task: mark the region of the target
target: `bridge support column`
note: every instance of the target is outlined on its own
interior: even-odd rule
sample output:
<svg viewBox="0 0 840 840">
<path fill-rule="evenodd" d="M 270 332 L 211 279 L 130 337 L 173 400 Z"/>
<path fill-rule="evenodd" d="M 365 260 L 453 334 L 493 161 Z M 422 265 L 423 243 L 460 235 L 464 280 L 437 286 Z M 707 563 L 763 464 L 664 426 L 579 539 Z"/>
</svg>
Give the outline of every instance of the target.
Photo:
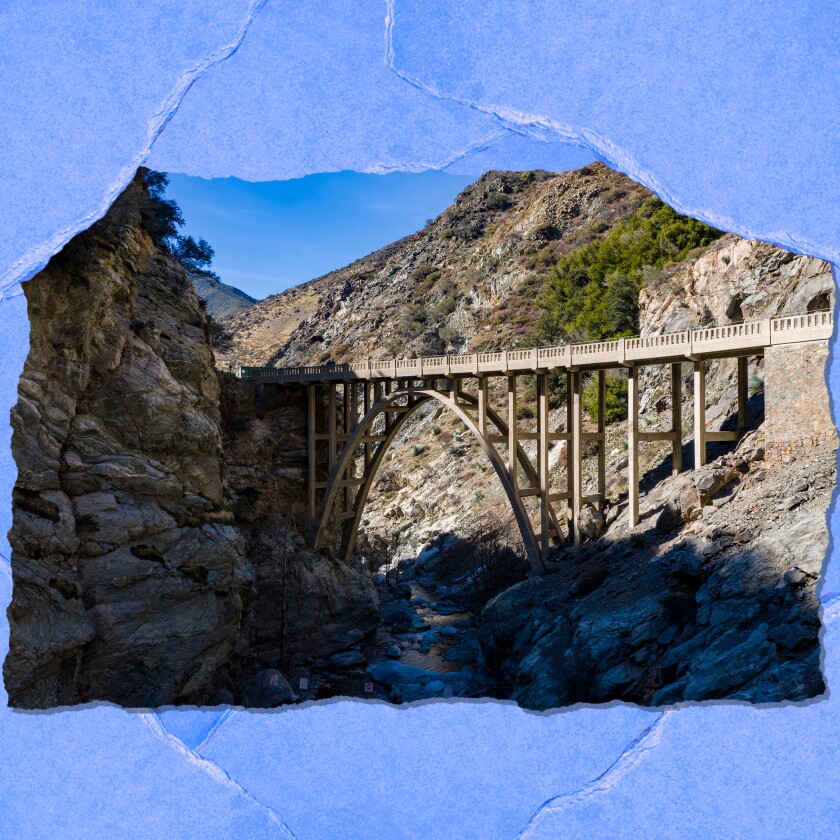
<svg viewBox="0 0 840 840">
<path fill-rule="evenodd" d="M 681 376 L 681 363 L 671 363 L 671 397 L 672 419 L 672 431 L 674 438 L 672 445 L 672 474 L 676 475 L 682 472 L 682 399 Z"/>
<path fill-rule="evenodd" d="M 349 438 L 355 425 L 354 409 L 355 405 L 354 393 L 355 389 L 354 382 L 345 382 L 343 386 L 343 416 L 341 449 Z M 354 478 L 355 465 L 354 459 L 349 459 L 344 474 L 344 479 L 347 483 Z M 352 491 L 349 485 L 344 486 L 344 511 L 350 510 L 352 499 Z"/>
<path fill-rule="evenodd" d="M 571 387 L 567 392 L 567 402 L 571 403 L 570 429 L 572 436 L 572 442 L 571 453 L 567 448 L 568 476 L 570 486 L 569 491 L 571 495 L 571 520 L 570 524 L 575 545 L 580 545 L 581 539 L 579 524 L 579 519 L 582 507 L 582 459 L 583 451 L 581 389 L 581 374 L 579 370 L 571 371 Z"/>
<path fill-rule="evenodd" d="M 364 416 L 367 416 L 373 404 L 373 390 L 375 385 L 369 381 L 364 382 L 363 403 Z M 370 466 L 372 451 L 370 442 L 365 442 L 364 447 L 364 457 L 365 471 Z"/>
<path fill-rule="evenodd" d="M 745 434 L 747 425 L 748 405 L 748 357 L 737 357 L 737 385 L 738 395 L 737 428 L 739 440 Z"/>
<path fill-rule="evenodd" d="M 572 437 L 574 425 L 574 409 L 572 396 L 573 390 L 573 375 L 572 371 L 566 371 L 566 421 L 565 430 L 568 436 L 566 442 L 566 491 L 568 498 L 564 505 L 564 517 L 567 527 L 569 541 L 574 539 L 574 525 L 572 511 L 572 497 L 575 478 Z"/>
<path fill-rule="evenodd" d="M 639 404 L 638 381 L 638 368 L 633 366 L 628 369 L 628 526 L 632 529 L 638 524 L 639 518 Z"/>
<path fill-rule="evenodd" d="M 386 380 L 382 385 L 382 392 L 379 398 L 383 399 L 391 393 L 393 384 L 392 380 Z M 385 434 L 387 435 L 390 431 L 392 424 L 392 414 L 386 410 L 384 414 Z"/>
<path fill-rule="evenodd" d="M 598 426 L 597 430 L 599 435 L 598 444 L 597 466 L 598 476 L 598 509 L 603 512 L 606 505 L 606 370 L 598 370 Z"/>
<path fill-rule="evenodd" d="M 705 395 L 705 360 L 694 360 L 694 468 L 696 469 L 706 464 L 706 454 Z"/>
<path fill-rule="evenodd" d="M 450 383 L 449 396 L 455 405 L 459 405 L 460 380 L 455 377 L 450 377 Z"/>
<path fill-rule="evenodd" d="M 318 513 L 316 494 L 317 466 L 316 438 L 317 426 L 316 403 L 316 386 L 310 384 L 307 388 L 307 433 L 308 455 L 308 497 L 309 527 L 312 528 Z"/>
<path fill-rule="evenodd" d="M 336 383 L 329 383 L 328 408 L 328 468 L 331 473 L 336 462 L 337 426 L 336 393 Z"/>
<path fill-rule="evenodd" d="M 478 425 L 479 431 L 482 437 L 486 436 L 487 430 L 488 385 L 488 376 L 479 376 L 477 381 L 478 389 Z"/>
<path fill-rule="evenodd" d="M 538 452 L 537 457 L 538 467 L 540 518 L 540 549 L 543 559 L 547 556 L 550 548 L 549 505 L 549 471 L 548 466 L 549 430 L 548 374 L 537 373 L 538 397 Z"/>
<path fill-rule="evenodd" d="M 350 391 L 350 431 L 355 429 L 359 420 L 359 388 L 358 383 L 354 382 L 349 383 Z"/>
<path fill-rule="evenodd" d="M 508 412 L 508 469 L 511 485 L 515 493 L 518 493 L 517 470 L 518 430 L 517 421 L 517 376 L 508 376 L 508 400 L 507 404 Z"/>
</svg>

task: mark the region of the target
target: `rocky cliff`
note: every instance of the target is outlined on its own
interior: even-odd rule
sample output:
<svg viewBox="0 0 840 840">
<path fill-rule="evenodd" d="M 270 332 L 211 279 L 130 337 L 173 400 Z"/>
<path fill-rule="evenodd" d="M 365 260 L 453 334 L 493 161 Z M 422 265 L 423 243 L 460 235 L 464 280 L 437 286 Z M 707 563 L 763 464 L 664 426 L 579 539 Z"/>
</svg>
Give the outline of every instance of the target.
<svg viewBox="0 0 840 840">
<path fill-rule="evenodd" d="M 377 595 L 367 576 L 306 549 L 296 530 L 303 462 L 303 404 L 263 402 L 232 378 L 216 376 L 207 316 L 184 267 L 160 244 L 152 201 L 140 173 L 103 219 L 71 241 L 25 289 L 30 321 L 30 350 L 19 385 L 19 400 L 12 413 L 13 453 L 19 472 L 13 495 L 11 639 L 3 674 L 12 706 L 38 708 L 103 699 L 133 707 L 223 701 L 266 706 L 292 698 L 287 682 L 265 666 L 288 665 L 349 647 L 377 622 Z"/>
<path fill-rule="evenodd" d="M 218 669 L 228 660 L 236 645 L 242 610 L 241 590 L 249 574 L 224 488 L 219 423 L 219 391 L 203 311 L 187 281 L 185 270 L 151 239 L 142 215 L 144 185 L 137 177 L 105 218 L 70 242 L 25 289 L 30 321 L 30 350 L 19 385 L 19 400 L 12 413 L 13 453 L 18 468 L 12 532 L 14 592 L 9 611 L 11 638 L 4 674 L 12 706 L 42 707 L 101 699 L 139 706 L 204 699 Z"/>
<path fill-rule="evenodd" d="M 359 564 L 348 565 L 333 557 L 307 549 L 302 534 L 306 533 L 308 513 L 306 505 L 306 396 L 303 389 L 266 389 L 263 394 L 227 374 L 221 376 L 222 390 L 221 410 L 225 459 L 224 474 L 230 488 L 236 524 L 243 538 L 246 553 L 255 575 L 254 591 L 241 632 L 246 643 L 244 668 L 253 672 L 261 667 L 279 668 L 287 673 L 317 658 L 350 648 L 378 625 L 378 596 L 370 577 Z"/>
</svg>

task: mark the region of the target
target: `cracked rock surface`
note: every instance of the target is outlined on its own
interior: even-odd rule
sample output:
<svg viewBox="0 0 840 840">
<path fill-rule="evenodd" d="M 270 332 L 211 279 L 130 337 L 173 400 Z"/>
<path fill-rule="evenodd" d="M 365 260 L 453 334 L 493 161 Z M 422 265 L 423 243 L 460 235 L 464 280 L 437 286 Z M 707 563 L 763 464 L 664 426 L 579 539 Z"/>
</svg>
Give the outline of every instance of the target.
<svg viewBox="0 0 840 840">
<path fill-rule="evenodd" d="M 4 674 L 12 706 L 45 707 L 105 698 L 135 707 L 200 697 L 235 645 L 242 608 L 241 589 L 248 575 L 222 481 L 217 383 L 204 315 L 180 265 L 154 244 L 141 219 L 143 182 L 137 178 L 104 219 L 73 240 L 25 289 L 31 324 L 31 345 L 13 414 L 13 452 L 19 471 L 14 493 L 16 513 L 11 534 L 15 594 L 9 609 L 11 639 Z"/>
<path fill-rule="evenodd" d="M 698 470 L 667 479 L 645 498 L 639 527 L 629 533 L 623 515 L 616 518 L 605 534 L 580 550 L 568 550 L 549 563 L 550 574 L 521 583 L 499 595 L 484 608 L 479 636 L 485 659 L 514 699 L 528 708 L 544 709 L 580 702 L 605 702 L 615 699 L 653 705 L 728 697 L 753 702 L 807 699 L 825 690 L 820 668 L 820 621 L 815 587 L 828 541 L 825 514 L 834 485 L 834 448 L 826 445 L 790 462 L 765 465 L 761 430 L 745 438 L 739 448 Z M 792 490 L 797 490 L 796 504 L 779 503 Z"/>
</svg>

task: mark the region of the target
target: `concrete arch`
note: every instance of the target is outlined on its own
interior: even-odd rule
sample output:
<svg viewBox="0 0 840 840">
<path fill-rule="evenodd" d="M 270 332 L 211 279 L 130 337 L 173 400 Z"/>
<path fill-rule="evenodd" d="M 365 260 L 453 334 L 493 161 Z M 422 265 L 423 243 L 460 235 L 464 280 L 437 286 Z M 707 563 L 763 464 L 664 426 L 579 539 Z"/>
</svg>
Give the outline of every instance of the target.
<svg viewBox="0 0 840 840">
<path fill-rule="evenodd" d="M 313 525 L 310 540 L 315 549 L 322 547 L 326 536 L 331 514 L 348 467 L 354 461 L 363 437 L 370 435 L 374 423 L 379 416 L 394 408 L 397 401 L 407 397 L 408 405 L 399 407 L 404 409 L 388 429 L 365 470 L 360 482 L 353 505 L 352 515 L 344 525 L 340 550 L 341 558 L 350 558 L 356 540 L 364 506 L 385 453 L 408 418 L 422 405 L 431 400 L 436 400 L 455 414 L 465 425 L 479 443 L 494 469 L 513 511 L 531 567 L 537 574 L 542 572 L 541 557 L 531 522 L 512 483 L 506 466 L 498 451 L 481 433 L 475 420 L 464 408 L 444 393 L 431 388 L 413 388 L 394 391 L 374 404 L 351 433 L 330 474 L 316 521 Z M 535 469 L 518 446 L 517 458 L 525 468 L 526 474 L 532 477 Z M 497 415 L 493 416 L 488 412 L 491 420 L 502 429 L 504 425 Z M 473 402 L 469 396 L 461 394 L 461 398 Z"/>
</svg>

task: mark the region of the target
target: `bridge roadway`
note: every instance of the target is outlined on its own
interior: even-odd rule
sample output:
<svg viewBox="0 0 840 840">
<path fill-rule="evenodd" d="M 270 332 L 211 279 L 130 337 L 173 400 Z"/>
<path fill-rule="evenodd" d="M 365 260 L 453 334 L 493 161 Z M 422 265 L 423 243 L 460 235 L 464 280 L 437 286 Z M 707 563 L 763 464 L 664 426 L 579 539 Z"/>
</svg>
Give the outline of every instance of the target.
<svg viewBox="0 0 840 840">
<path fill-rule="evenodd" d="M 541 348 L 431 357 L 404 358 L 286 368 L 239 367 L 237 377 L 255 385 L 307 385 L 308 420 L 310 544 L 319 549 L 330 543 L 330 529 L 340 525 L 340 556 L 350 558 L 366 500 L 384 453 L 409 415 L 427 401 L 436 400 L 456 414 L 477 439 L 494 468 L 511 505 L 532 567 L 539 572 L 552 544 L 581 539 L 577 520 L 585 503 L 605 506 L 605 370 L 619 368 L 628 370 L 628 525 L 635 528 L 639 518 L 639 443 L 652 440 L 671 441 L 673 473 L 682 472 L 681 364 L 694 364 L 694 465 L 704 465 L 708 441 L 737 441 L 747 429 L 747 357 L 760 356 L 771 346 L 827 340 L 834 329 L 832 312 L 817 312 L 646 336 Z M 738 431 L 707 431 L 705 416 L 705 364 L 708 359 L 738 359 Z M 671 366 L 672 427 L 670 431 L 647 433 L 639 430 L 638 368 L 658 364 Z M 517 417 L 517 380 L 520 375 L 537 375 L 537 431 L 522 432 Z M 567 402 L 565 430 L 549 429 L 548 375 L 566 372 Z M 584 430 L 581 403 L 581 374 L 598 373 L 599 408 L 596 432 Z M 585 496 L 582 491 L 583 444 L 589 440 L 597 444 L 598 493 Z M 548 465 L 549 447 L 558 440 L 567 442 L 565 489 L 552 488 Z M 488 403 L 488 379 L 495 376 L 508 378 L 507 416 L 503 418 Z M 327 430 L 319 430 L 316 388 L 327 386 Z M 536 463 L 520 444 L 525 440 L 537 441 Z M 468 394 L 461 385 L 474 378 L 477 395 Z M 336 406 L 340 387 L 343 411 Z M 318 480 L 326 466 L 326 479 Z"/>
</svg>

